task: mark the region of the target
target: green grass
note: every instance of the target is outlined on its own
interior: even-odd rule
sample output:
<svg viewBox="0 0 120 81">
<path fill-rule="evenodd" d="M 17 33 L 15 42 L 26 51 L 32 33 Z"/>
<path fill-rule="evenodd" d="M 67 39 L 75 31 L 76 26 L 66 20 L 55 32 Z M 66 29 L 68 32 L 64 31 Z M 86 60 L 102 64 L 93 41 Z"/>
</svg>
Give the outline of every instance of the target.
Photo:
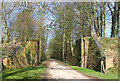
<svg viewBox="0 0 120 81">
<path fill-rule="evenodd" d="M 85 68 L 82 68 L 77 66 L 73 66 L 66 64 L 70 67 L 73 68 L 73 69 L 88 75 L 96 77 L 102 79 L 118 79 L 118 74 L 115 72 L 110 72 L 105 74 L 98 71 L 93 70 Z"/>
<path fill-rule="evenodd" d="M 21 68 L 21 69 L 13 69 L 13 70 L 7 69 L 7 70 L 3 71 L 3 76 L 2 76 L 3 80 L 2 81 L 9 81 L 10 80 L 10 81 L 14 81 L 14 80 L 16 81 L 17 80 L 19 79 L 29 79 L 30 80 L 30 79 L 32 80 L 35 81 L 40 78 L 40 75 L 44 72 L 44 69 L 46 69 L 44 68 L 44 65 L 40 65 L 40 66 L 25 67 L 25 68 Z M 11 78 L 12 80 L 10 80 Z M 17 79 L 15 80 L 15 79 Z M 19 81 L 20 81 L 20 80 Z M 23 80 L 22 80 L 23 81 Z"/>
</svg>

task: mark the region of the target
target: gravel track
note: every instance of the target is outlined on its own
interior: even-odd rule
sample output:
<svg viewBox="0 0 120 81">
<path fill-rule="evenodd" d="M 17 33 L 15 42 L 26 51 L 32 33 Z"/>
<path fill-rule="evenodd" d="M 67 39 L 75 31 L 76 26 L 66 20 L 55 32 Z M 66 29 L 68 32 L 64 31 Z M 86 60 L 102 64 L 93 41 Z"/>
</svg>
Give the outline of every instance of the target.
<svg viewBox="0 0 120 81">
<path fill-rule="evenodd" d="M 61 62 L 57 60 L 51 59 L 49 61 L 48 59 L 45 63 L 46 68 L 44 73 L 43 74 L 40 78 L 41 79 L 47 79 L 51 80 L 49 79 L 58 80 L 62 79 L 62 81 L 65 80 L 66 81 L 66 80 L 70 81 L 68 80 L 74 80 L 72 81 L 76 80 L 80 81 L 80 79 L 83 81 L 87 81 L 85 80 L 90 81 L 96 80 L 94 81 L 99 81 L 99 79 L 95 77 L 90 76 L 79 72 L 75 70 L 74 70 L 71 68 L 67 66 Z"/>
</svg>

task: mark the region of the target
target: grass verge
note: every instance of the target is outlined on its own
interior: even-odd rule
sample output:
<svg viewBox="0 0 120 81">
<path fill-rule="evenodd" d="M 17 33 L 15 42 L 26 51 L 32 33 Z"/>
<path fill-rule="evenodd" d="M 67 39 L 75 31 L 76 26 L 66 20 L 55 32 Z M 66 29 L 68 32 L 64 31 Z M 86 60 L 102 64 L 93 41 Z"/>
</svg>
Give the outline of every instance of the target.
<svg viewBox="0 0 120 81">
<path fill-rule="evenodd" d="M 45 68 L 44 68 L 44 65 L 40 65 L 40 66 L 31 66 L 31 67 L 25 67 L 25 68 L 21 68 L 21 69 L 13 69 L 13 70 L 7 69 L 7 70 L 3 71 L 3 75 L 2 78 L 4 79 L 2 81 L 17 81 L 18 80 L 21 81 L 21 80 L 23 81 L 23 80 L 26 80 L 27 79 L 28 80 L 29 79 L 30 81 L 33 80 L 33 81 L 36 81 L 44 71 Z M 19 79 L 20 79 L 20 80 Z"/>
<path fill-rule="evenodd" d="M 109 72 L 105 74 L 98 71 L 93 70 L 85 68 L 82 68 L 78 66 L 74 66 L 70 65 L 67 63 L 65 63 L 66 65 L 74 69 L 75 70 L 79 71 L 80 72 L 91 76 L 96 77 L 100 79 L 118 79 L 118 73 L 116 69 L 114 68 Z"/>
</svg>

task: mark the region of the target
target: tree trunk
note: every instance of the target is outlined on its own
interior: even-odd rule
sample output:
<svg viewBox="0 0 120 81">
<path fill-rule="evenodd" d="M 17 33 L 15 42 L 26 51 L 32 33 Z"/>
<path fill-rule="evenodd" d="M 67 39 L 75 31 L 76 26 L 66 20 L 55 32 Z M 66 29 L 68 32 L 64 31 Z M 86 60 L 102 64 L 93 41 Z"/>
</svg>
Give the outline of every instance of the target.
<svg viewBox="0 0 120 81">
<path fill-rule="evenodd" d="M 40 29 L 38 33 L 39 46 L 39 63 L 41 60 L 41 55 L 42 51 L 41 53 L 42 45 L 41 47 L 42 43 L 42 25 L 43 27 L 42 22 L 43 18 L 43 14 L 42 12 L 41 24 L 39 25 L 38 23 L 38 26 Z M 38 7 L 38 12 L 40 13 L 40 4 Z M 38 19 L 40 22 L 40 15 L 39 13 L 38 15 Z"/>
<path fill-rule="evenodd" d="M 73 46 L 72 43 L 73 45 L 72 41 L 73 43 L 72 38 L 72 33 L 71 31 L 70 40 L 70 46 L 72 54 L 73 57 L 74 55 L 74 51 Z"/>
<path fill-rule="evenodd" d="M 64 26 L 63 33 L 63 47 L 62 56 L 62 60 L 64 60 L 65 50 L 65 28 Z"/>
<path fill-rule="evenodd" d="M 112 12 L 112 24 L 111 31 L 112 29 L 111 33 L 111 37 L 115 37 L 115 33 L 116 21 L 117 16 L 116 11 L 116 3 L 115 1 L 114 12 L 113 14 Z"/>
<path fill-rule="evenodd" d="M 69 40 L 70 40 L 68 36 L 67 41 L 67 60 L 69 63 L 69 58 L 70 60 L 69 55 L 70 51 L 69 53 L 70 50 L 69 47 L 70 49 Z"/>
<path fill-rule="evenodd" d="M 41 51 L 42 47 L 41 44 L 42 46 L 42 40 L 40 35 L 40 38 L 39 43 L 40 41 L 39 46 L 39 62 L 41 62 L 41 53 L 42 49 Z"/>
<path fill-rule="evenodd" d="M 103 16 L 102 12 L 103 14 L 102 10 L 102 6 L 100 9 L 100 32 L 101 30 L 100 35 L 102 38 L 102 32 L 103 26 L 102 28 L 103 22 Z"/>
<path fill-rule="evenodd" d="M 96 14 L 95 7 L 95 2 L 93 2 L 93 12 L 94 24 L 94 28 L 96 32 L 96 35 L 99 36 L 99 30 L 97 24 Z"/>
<path fill-rule="evenodd" d="M 84 25 L 84 21 L 82 19 L 83 24 L 82 22 L 82 30 L 81 28 L 82 32 L 82 36 L 85 37 Z"/>
<path fill-rule="evenodd" d="M 120 10 L 120 2 L 118 2 L 118 6 L 117 15 L 117 26 L 116 37 L 120 36 L 119 35 L 119 23 L 120 25 L 119 21 L 120 22 L 119 18 Z"/>
<path fill-rule="evenodd" d="M 88 36 L 89 37 L 91 37 L 91 33 L 92 29 L 91 30 L 92 26 L 92 24 L 91 13 L 89 16 L 90 22 L 88 30 L 89 31 Z"/>
<path fill-rule="evenodd" d="M 47 32 L 47 36 L 45 40 L 45 53 L 44 58 L 45 60 L 47 56 L 46 51 L 47 41 L 48 37 L 48 33 Z"/>
<path fill-rule="evenodd" d="M 105 32 L 106 24 L 106 20 L 105 9 L 105 5 L 104 3 L 103 9 L 104 21 L 104 28 L 103 33 L 103 37 L 105 37 Z"/>
<path fill-rule="evenodd" d="M 97 19 L 97 26 L 99 31 L 100 29 L 100 25 L 98 25 L 102 22 L 100 21 L 99 21 L 101 17 L 101 9 L 103 8 L 100 8 L 100 10 L 97 10 L 99 6 L 96 2 L 97 7 L 96 5 L 96 7 Z M 100 33 L 102 32 L 98 31 L 100 35 L 102 34 Z M 102 5 L 101 2 L 100 4 Z M 100 12 L 100 16 L 99 14 Z"/>
</svg>

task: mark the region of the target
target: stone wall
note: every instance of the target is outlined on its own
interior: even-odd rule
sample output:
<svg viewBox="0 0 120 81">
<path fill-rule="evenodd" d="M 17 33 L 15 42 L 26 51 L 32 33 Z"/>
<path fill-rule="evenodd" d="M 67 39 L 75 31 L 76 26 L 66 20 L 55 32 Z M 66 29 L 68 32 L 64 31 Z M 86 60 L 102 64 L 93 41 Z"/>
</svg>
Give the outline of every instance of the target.
<svg viewBox="0 0 120 81">
<path fill-rule="evenodd" d="M 112 56 L 113 57 L 113 61 L 114 67 L 118 67 L 118 62 L 119 64 L 118 59 L 118 38 L 113 38 L 107 37 L 105 38 L 100 38 L 99 42 L 98 40 L 99 43 L 106 53 L 106 56 Z"/>
<path fill-rule="evenodd" d="M 107 70 L 112 67 L 113 67 L 113 56 L 106 56 L 105 63 L 106 67 L 106 71 Z"/>
<path fill-rule="evenodd" d="M 103 54 L 100 50 L 100 48 L 98 48 L 93 38 L 89 37 L 85 37 L 83 38 L 82 38 L 77 41 L 76 42 L 76 57 L 79 57 L 78 61 L 79 60 L 77 64 L 78 64 L 82 67 L 84 67 L 95 70 L 102 71 L 100 70 L 104 69 L 104 71 L 108 71 L 106 70 L 112 67 L 113 67 L 113 57 L 110 55 L 107 56 L 103 55 Z M 103 63 L 101 66 L 101 61 L 103 61 Z M 104 60 L 101 59 L 104 58 Z"/>
<path fill-rule="evenodd" d="M 20 68 L 30 66 L 35 66 L 37 63 L 37 50 L 38 46 L 37 48 L 37 42 L 35 41 L 30 41 L 26 42 L 26 44 L 20 46 L 20 48 L 15 54 L 13 57 L 14 58 L 8 57 L 4 58 L 3 61 L 3 65 L 7 68 Z"/>
<path fill-rule="evenodd" d="M 94 39 L 90 38 L 89 41 L 88 54 L 87 67 L 87 68 L 95 70 L 99 70 L 100 72 L 101 68 L 101 54 L 97 46 L 94 41 Z"/>
</svg>

